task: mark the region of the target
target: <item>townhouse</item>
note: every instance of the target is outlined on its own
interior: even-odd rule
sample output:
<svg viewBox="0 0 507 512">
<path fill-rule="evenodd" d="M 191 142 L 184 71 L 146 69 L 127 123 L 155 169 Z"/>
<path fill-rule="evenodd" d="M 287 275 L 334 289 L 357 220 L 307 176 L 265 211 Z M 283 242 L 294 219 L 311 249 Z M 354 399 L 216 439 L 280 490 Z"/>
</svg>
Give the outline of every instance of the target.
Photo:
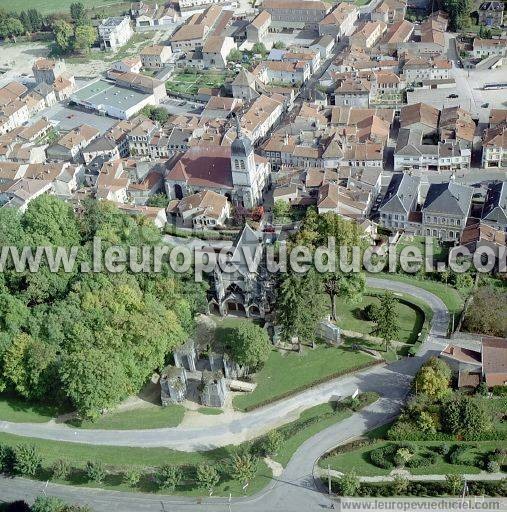
<svg viewBox="0 0 507 512">
<path fill-rule="evenodd" d="M 318 30 L 318 24 L 326 15 L 331 9 L 331 5 L 322 1 L 312 0 L 264 0 L 262 3 L 262 9 L 266 11 L 271 15 L 272 21 L 272 26 L 279 29 L 290 28 L 305 28 L 314 30 Z"/>
<path fill-rule="evenodd" d="M 351 45 L 361 48 L 370 48 L 376 44 L 387 30 L 387 24 L 382 21 L 368 21 L 348 38 Z"/>
<path fill-rule="evenodd" d="M 266 37 L 268 33 L 272 18 L 270 12 L 263 10 L 246 26 L 246 34 L 247 40 L 253 43 L 264 42 Z"/>
<path fill-rule="evenodd" d="M 101 48 L 105 50 L 115 50 L 128 42 L 134 34 L 129 17 L 110 17 L 103 20 L 102 21 L 98 28 Z"/>
<path fill-rule="evenodd" d="M 279 119 L 283 111 L 283 106 L 284 102 L 282 97 L 278 95 L 269 96 L 262 94 L 254 102 L 241 118 L 241 129 L 253 143 L 254 142 L 264 137 Z"/>
<path fill-rule="evenodd" d="M 170 46 L 162 45 L 151 45 L 143 48 L 140 53 L 140 58 L 142 65 L 142 67 L 150 69 L 156 69 L 163 68 L 167 64 L 171 57 L 172 53 Z M 126 69 L 123 71 L 131 71 Z"/>
<path fill-rule="evenodd" d="M 353 30 L 354 24 L 359 17 L 359 10 L 353 3 L 341 2 L 336 5 L 318 24 L 318 31 L 320 36 L 329 35 L 336 39 L 340 39 L 350 34 Z"/>
<path fill-rule="evenodd" d="M 507 52 L 507 39 L 490 39 L 474 38 L 473 43 L 472 51 L 471 53 L 474 58 L 484 58 L 493 55 L 501 56 L 505 56 Z"/>
</svg>

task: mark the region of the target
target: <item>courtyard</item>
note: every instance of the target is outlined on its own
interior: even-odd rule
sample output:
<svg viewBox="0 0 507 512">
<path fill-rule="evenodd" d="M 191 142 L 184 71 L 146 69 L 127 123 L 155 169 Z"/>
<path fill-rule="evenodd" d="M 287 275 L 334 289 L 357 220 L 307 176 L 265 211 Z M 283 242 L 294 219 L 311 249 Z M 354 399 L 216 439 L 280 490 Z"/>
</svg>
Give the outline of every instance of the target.
<svg viewBox="0 0 507 512">
<path fill-rule="evenodd" d="M 173 75 L 170 80 L 166 81 L 166 88 L 168 92 L 182 93 L 187 94 L 196 94 L 200 88 L 219 88 L 224 84 L 227 78 L 232 78 L 233 74 L 229 71 L 217 72 L 203 72 L 184 70 Z"/>
</svg>

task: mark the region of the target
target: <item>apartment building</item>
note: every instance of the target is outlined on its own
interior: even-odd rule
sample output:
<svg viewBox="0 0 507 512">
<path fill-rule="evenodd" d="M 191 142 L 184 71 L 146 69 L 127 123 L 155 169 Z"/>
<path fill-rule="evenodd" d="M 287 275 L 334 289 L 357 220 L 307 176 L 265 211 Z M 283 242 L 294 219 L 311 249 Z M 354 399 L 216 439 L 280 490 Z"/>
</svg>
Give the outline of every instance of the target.
<svg viewBox="0 0 507 512">
<path fill-rule="evenodd" d="M 156 69 L 163 68 L 167 63 L 170 59 L 172 55 L 171 47 L 163 45 L 152 45 L 142 48 L 140 56 L 142 67 L 150 69 Z"/>
<path fill-rule="evenodd" d="M 98 30 L 100 40 L 101 48 L 105 50 L 114 50 L 126 44 L 134 34 L 129 17 L 110 17 L 103 20 L 101 24 L 99 25 Z"/>
</svg>

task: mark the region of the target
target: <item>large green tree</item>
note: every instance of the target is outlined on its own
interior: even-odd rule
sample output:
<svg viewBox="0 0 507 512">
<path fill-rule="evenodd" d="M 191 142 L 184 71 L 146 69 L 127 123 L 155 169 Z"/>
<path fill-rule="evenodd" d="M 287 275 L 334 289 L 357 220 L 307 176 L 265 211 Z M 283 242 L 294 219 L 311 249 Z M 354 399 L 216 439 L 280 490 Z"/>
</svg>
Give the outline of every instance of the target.
<svg viewBox="0 0 507 512">
<path fill-rule="evenodd" d="M 68 53 L 72 49 L 73 45 L 73 35 L 74 33 L 72 25 L 71 25 L 63 19 L 57 19 L 53 24 L 53 31 L 55 38 L 56 45 L 59 51 L 63 54 Z"/>
<path fill-rule="evenodd" d="M 226 329 L 223 336 L 225 348 L 236 362 L 251 369 L 257 369 L 262 366 L 269 357 L 270 349 L 269 340 L 266 331 L 259 326 L 247 320 L 242 320 L 232 327 Z"/>
<path fill-rule="evenodd" d="M 379 305 L 374 310 L 374 320 L 376 324 L 372 332 L 376 336 L 381 337 L 385 344 L 385 351 L 387 352 L 391 341 L 395 339 L 399 331 L 399 327 L 397 321 L 397 316 L 396 307 L 398 302 L 392 292 L 387 292 L 381 296 Z"/>
<path fill-rule="evenodd" d="M 75 28 L 74 39 L 74 49 L 79 52 L 88 53 L 90 50 L 97 37 L 96 29 L 90 25 L 80 25 Z"/>
<path fill-rule="evenodd" d="M 451 371 L 448 365 L 440 359 L 433 357 L 423 364 L 417 373 L 413 381 L 412 386 L 415 392 L 425 394 L 429 397 L 435 399 L 442 399 L 450 393 L 450 389 Z"/>
</svg>

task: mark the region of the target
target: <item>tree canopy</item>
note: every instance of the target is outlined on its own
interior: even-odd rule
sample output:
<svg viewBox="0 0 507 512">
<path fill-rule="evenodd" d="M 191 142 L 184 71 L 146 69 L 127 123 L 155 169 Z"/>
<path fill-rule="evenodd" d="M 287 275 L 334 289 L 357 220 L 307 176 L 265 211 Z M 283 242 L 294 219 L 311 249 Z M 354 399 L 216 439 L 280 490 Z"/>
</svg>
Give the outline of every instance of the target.
<svg viewBox="0 0 507 512">
<path fill-rule="evenodd" d="M 201 311 L 206 299 L 203 286 L 194 282 L 186 275 L 175 275 L 164 262 L 161 273 L 136 273 L 126 270 L 120 273 L 94 272 L 79 272 L 79 264 L 69 272 L 52 272 L 44 260 L 38 272 L 16 272 L 11 262 L 7 262 L 0 282 L 0 389 L 10 389 L 30 400 L 52 400 L 58 403 L 69 403 L 84 417 L 94 417 L 141 388 L 153 372 L 167 364 L 170 353 L 192 333 L 194 315 Z M 158 244 L 161 238 L 160 232 L 149 219 L 125 215 L 111 203 L 91 201 L 85 203 L 81 214 L 76 215 L 70 206 L 53 196 L 42 195 L 30 203 L 25 213 L 20 216 L 9 209 L 0 210 L 0 225 L 0 245 L 26 244 L 29 248 L 39 245 L 68 248 L 75 246 L 79 249 L 78 263 L 92 261 L 92 239 L 97 236 L 102 238 L 102 252 L 114 244 L 126 247 Z"/>
</svg>

